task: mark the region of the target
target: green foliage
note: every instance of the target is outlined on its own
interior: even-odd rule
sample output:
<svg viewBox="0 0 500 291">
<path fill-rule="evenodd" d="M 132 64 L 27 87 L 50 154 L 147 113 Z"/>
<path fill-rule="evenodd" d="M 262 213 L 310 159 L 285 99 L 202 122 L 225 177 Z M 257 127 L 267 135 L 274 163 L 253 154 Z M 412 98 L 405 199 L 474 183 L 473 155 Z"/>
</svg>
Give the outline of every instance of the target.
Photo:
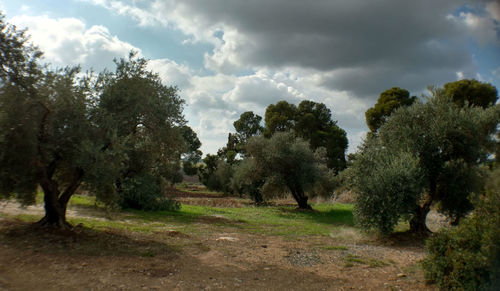
<svg viewBox="0 0 500 291">
<path fill-rule="evenodd" d="M 500 285 L 500 170 L 498 169 L 491 174 L 490 184 L 487 188 L 486 194 L 480 197 L 472 214 L 461 222 L 459 226 L 451 229 L 444 229 L 428 240 L 427 245 L 428 256 L 423 263 L 426 279 L 437 284 L 440 289 L 447 290 L 494 290 Z"/>
<path fill-rule="evenodd" d="M 269 138 L 275 133 L 293 130 L 297 136 L 309 142 L 310 147 L 313 151 L 322 147 L 326 149 L 326 163 L 329 169 L 332 169 L 337 172 L 345 168 L 346 164 L 345 158 L 345 154 L 348 144 L 346 133 L 344 130 L 337 126 L 337 122 L 332 119 L 331 111 L 322 103 L 317 103 L 309 100 L 305 100 L 300 103 L 298 107 L 285 101 L 281 101 L 274 105 L 269 105 L 266 110 L 266 127 L 264 131 L 264 136 Z"/>
<path fill-rule="evenodd" d="M 265 200 L 262 193 L 262 188 L 265 182 L 264 177 L 263 169 L 255 165 L 255 160 L 251 158 L 246 158 L 234 167 L 234 171 L 233 176 L 231 180 L 231 187 L 234 192 L 241 194 L 248 194 L 253 201 L 257 204 L 262 204 Z"/>
<path fill-rule="evenodd" d="M 393 111 L 402 106 L 409 106 L 415 102 L 416 98 L 415 96 L 410 97 L 409 92 L 396 86 L 381 93 L 374 107 L 368 109 L 365 114 L 367 124 L 371 132 L 376 132 L 392 113 Z"/>
<path fill-rule="evenodd" d="M 116 72 L 105 72 L 99 75 L 97 86 L 99 97 L 94 117 L 100 134 L 100 150 L 103 155 L 110 155 L 114 158 L 104 158 L 105 163 L 96 164 L 93 169 L 100 172 L 110 170 L 106 176 L 105 183 L 95 182 L 102 176 L 92 176 L 92 180 L 97 197 L 102 201 L 112 201 L 119 197 L 120 201 L 129 201 L 123 205 L 133 205 L 127 207 L 138 207 L 147 204 L 149 209 L 154 209 L 148 202 L 155 201 L 162 192 L 153 193 L 153 188 L 139 187 L 141 181 L 147 177 L 162 178 L 169 181 L 173 184 L 182 181 L 182 176 L 179 172 L 181 154 L 187 152 L 195 155 L 200 145 L 195 133 L 188 127 L 184 125 L 182 110 L 183 101 L 177 94 L 177 88 L 163 85 L 159 77 L 146 69 L 147 61 L 136 57 L 132 52 L 128 60 L 123 59 L 116 61 Z M 144 199 L 147 203 L 140 201 L 130 202 L 132 197 Z M 138 191 L 143 190 L 147 192 L 130 194 L 131 189 Z"/>
<path fill-rule="evenodd" d="M 401 152 L 396 155 L 390 152 L 381 145 L 378 140 L 372 139 L 364 151 L 357 155 L 356 160 L 353 165 L 348 170 L 352 176 L 352 182 L 356 187 L 358 194 L 355 209 L 355 216 L 358 223 L 363 227 L 368 229 L 375 228 L 386 234 L 392 232 L 394 227 L 401 218 L 409 218 L 412 213 L 422 194 L 422 188 L 421 173 L 418 167 L 418 158 L 407 152 Z"/>
<path fill-rule="evenodd" d="M 127 208 L 157 211 L 158 210 L 167 210 L 174 211 L 180 209 L 180 203 L 173 200 L 167 197 L 164 190 L 166 186 L 161 177 L 150 175 L 152 174 L 146 174 L 142 176 L 137 176 L 124 180 L 123 189 L 118 202 L 121 207 L 127 209 Z"/>
<path fill-rule="evenodd" d="M 260 136 L 251 138 L 247 145 L 247 151 L 252 162 L 248 162 L 249 172 L 252 172 L 251 168 L 253 168 L 254 173 L 260 177 L 256 178 L 252 177 L 250 181 L 265 181 L 261 190 L 264 195 L 269 195 L 270 190 L 275 193 L 277 189 L 285 189 L 289 191 L 297 202 L 300 208 L 311 208 L 307 203 L 308 197 L 305 193 L 305 191 L 313 188 L 323 174 L 326 167 L 320 167 L 323 160 L 318 158 L 310 148 L 308 142 L 296 137 L 294 133 L 290 132 L 278 132 L 268 139 Z"/>
<path fill-rule="evenodd" d="M 309 142 L 311 148 L 315 150 L 322 147 L 326 150 L 325 154 L 327 167 L 337 172 L 345 168 L 346 165 L 345 154 L 348 144 L 347 136 L 344 130 L 337 126 L 337 122 L 332 120 L 332 115 L 330 110 L 322 103 L 317 103 L 309 100 L 305 100 L 300 103 L 298 107 L 294 129 L 298 136 Z"/>
<path fill-rule="evenodd" d="M 350 175 L 352 184 L 358 193 L 357 210 L 358 218 L 364 225 L 378 228 L 384 232 L 390 231 L 399 218 L 409 218 L 412 231 L 426 231 L 425 218 L 432 204 L 440 202 L 439 210 L 457 221 L 473 208 L 468 198 L 471 192 L 480 190 L 483 170 L 480 165 L 486 161 L 489 154 L 488 149 L 500 118 L 500 106 L 485 109 L 478 107 L 459 107 L 446 96 L 438 94 L 425 103 L 417 102 L 411 106 L 398 108 L 380 128 L 377 135 L 370 136 L 355 157 Z"/>
<path fill-rule="evenodd" d="M 470 106 L 479 106 L 485 108 L 494 105 L 498 98 L 498 92 L 496 88 L 489 83 L 480 82 L 474 79 L 469 80 L 467 79 L 457 81 L 448 83 L 443 86 L 444 94 L 451 97 L 453 101 L 459 106 L 463 106 L 467 104 Z"/>
<path fill-rule="evenodd" d="M 204 165 L 198 168 L 198 173 L 201 184 L 202 182 L 209 190 L 216 191 L 220 191 L 226 193 L 232 193 L 231 180 L 233 171 L 231 165 L 216 155 L 207 154 L 207 156 L 203 159 Z"/>
<path fill-rule="evenodd" d="M 285 101 L 281 101 L 277 103 L 269 105 L 266 109 L 265 116 L 265 123 L 264 136 L 271 137 L 274 133 L 279 132 L 284 132 L 292 130 L 294 128 L 297 111 L 297 107 L 293 104 L 291 104 Z"/>
<path fill-rule="evenodd" d="M 241 114 L 239 119 L 234 122 L 233 125 L 237 133 L 236 137 L 239 144 L 244 144 L 253 136 L 260 135 L 264 129 L 261 125 L 262 117 L 253 113 L 252 111 L 248 111 Z"/>
<path fill-rule="evenodd" d="M 198 169 L 196 165 L 197 164 L 194 164 L 190 161 L 184 161 L 182 165 L 183 165 L 183 170 L 185 174 L 189 176 L 193 176 L 197 174 L 198 173 Z"/>
</svg>

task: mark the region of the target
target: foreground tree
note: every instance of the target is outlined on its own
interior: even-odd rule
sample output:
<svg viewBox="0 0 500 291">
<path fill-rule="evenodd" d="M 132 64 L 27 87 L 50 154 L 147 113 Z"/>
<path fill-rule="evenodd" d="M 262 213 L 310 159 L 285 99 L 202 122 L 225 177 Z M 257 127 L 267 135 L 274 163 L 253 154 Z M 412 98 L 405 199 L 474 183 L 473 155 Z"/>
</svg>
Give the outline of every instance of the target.
<svg viewBox="0 0 500 291">
<path fill-rule="evenodd" d="M 44 191 L 45 217 L 39 222 L 64 228 L 69 226 L 66 220 L 66 207 L 71 197 L 82 183 L 95 192 L 99 199 L 109 204 L 118 203 L 125 207 L 138 207 L 155 209 L 160 205 L 172 204 L 163 194 L 164 182 L 175 179 L 178 174 L 180 156 L 185 147 L 180 128 L 185 125 L 182 115 L 182 100 L 177 96 L 175 88 L 162 85 L 158 76 L 146 70 L 146 61 L 133 56 L 128 60 L 117 61 L 117 71 L 80 77 L 78 67 L 54 71 L 42 70 L 36 62 L 42 53 L 27 44 L 27 40 L 23 33 L 4 23 L 1 17 L 0 22 L 0 57 L 2 61 L 0 73 L 0 194 L 3 199 L 16 196 L 25 204 L 34 203 L 38 186 Z"/>
<path fill-rule="evenodd" d="M 34 203 L 37 187 L 40 186 L 44 192 L 45 216 L 39 224 L 49 224 L 63 227 L 67 226 L 65 215 L 67 203 L 82 181 L 89 156 L 86 144 L 91 143 L 92 131 L 88 116 L 90 105 L 87 98 L 88 89 L 85 82 L 77 83 L 78 68 L 69 68 L 52 72 L 44 71 L 36 64 L 42 53 L 28 44 L 23 32 L 17 31 L 14 27 L 4 23 L 3 16 L 0 20 L 0 56 L 1 60 L 0 85 L 0 196 L 8 198 L 16 195 L 24 205 Z"/>
<path fill-rule="evenodd" d="M 415 102 L 416 98 L 415 96 L 410 97 L 409 91 L 398 87 L 394 87 L 381 93 L 374 107 L 368 109 L 365 114 L 367 124 L 371 132 L 375 133 L 391 114 L 398 108 L 402 106 L 409 106 Z"/>
<path fill-rule="evenodd" d="M 310 148 L 308 142 L 296 137 L 295 133 L 289 132 L 280 132 L 275 134 L 269 139 L 260 136 L 251 138 L 247 145 L 247 152 L 251 161 L 245 162 L 246 171 L 259 175 L 258 177 L 252 176 L 248 179 L 253 182 L 265 181 L 262 187 L 262 193 L 270 192 L 279 189 L 284 189 L 288 190 L 298 204 L 298 208 L 303 209 L 311 209 L 306 191 L 313 188 L 316 182 L 320 180 L 320 177 L 328 171 L 323 163 L 325 158 L 316 156 Z"/>
<path fill-rule="evenodd" d="M 379 130 L 377 136 L 370 136 L 357 155 L 349 171 L 359 196 L 356 207 L 357 216 L 362 225 L 376 228 L 389 233 L 400 218 L 409 218 L 411 231 L 416 232 L 427 232 L 425 220 L 432 205 L 439 202 L 439 210 L 450 217 L 456 222 L 473 208 L 468 198 L 469 194 L 480 189 L 482 185 L 482 171 L 481 166 L 488 158 L 490 145 L 500 117 L 500 106 L 487 108 L 473 107 L 462 108 L 451 101 L 449 97 L 438 94 L 425 103 L 417 102 L 410 107 L 397 109 Z"/>
</svg>

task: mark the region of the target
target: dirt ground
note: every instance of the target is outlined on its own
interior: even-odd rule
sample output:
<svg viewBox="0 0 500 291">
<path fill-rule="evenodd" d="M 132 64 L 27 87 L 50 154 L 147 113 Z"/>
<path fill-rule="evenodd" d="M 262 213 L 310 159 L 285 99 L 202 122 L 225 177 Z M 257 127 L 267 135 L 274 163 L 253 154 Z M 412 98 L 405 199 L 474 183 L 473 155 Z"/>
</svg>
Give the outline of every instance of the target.
<svg viewBox="0 0 500 291">
<path fill-rule="evenodd" d="M 216 219 L 202 219 L 195 223 L 203 224 L 204 231 L 187 235 L 168 228 L 148 234 L 120 230 L 98 231 L 79 225 L 70 231 L 41 230 L 28 223 L 9 218 L 9 213 L 21 211 L 13 202 L 6 206 L 0 206 L 0 290 L 434 290 L 434 287 L 425 284 L 418 262 L 425 256 L 422 244 L 410 239 L 395 238 L 382 240 L 368 240 L 349 233 L 302 237 L 297 239 L 233 231 L 219 233 L 220 228 L 210 228 Z M 41 207 L 30 207 L 23 210 L 27 213 L 42 213 Z M 73 210 L 67 214 L 74 217 L 83 214 Z M 351 235 L 355 238 L 351 241 L 344 240 Z M 217 199 L 212 196 L 204 199 Z"/>
</svg>

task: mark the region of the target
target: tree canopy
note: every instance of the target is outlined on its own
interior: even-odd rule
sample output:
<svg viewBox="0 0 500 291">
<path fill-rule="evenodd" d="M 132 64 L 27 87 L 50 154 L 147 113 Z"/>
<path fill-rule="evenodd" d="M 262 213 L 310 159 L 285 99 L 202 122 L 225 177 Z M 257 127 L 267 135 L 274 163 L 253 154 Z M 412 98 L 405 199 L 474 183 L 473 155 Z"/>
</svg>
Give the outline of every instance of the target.
<svg viewBox="0 0 500 291">
<path fill-rule="evenodd" d="M 345 154 L 348 144 L 346 132 L 338 126 L 336 121 L 333 120 L 331 110 L 324 104 L 308 100 L 304 100 L 297 107 L 285 101 L 281 101 L 274 105 L 272 104 L 267 107 L 266 112 L 264 135 L 268 137 L 272 136 L 274 133 L 292 130 L 301 138 L 309 142 L 310 147 L 313 151 L 321 147 L 325 148 L 328 168 L 333 169 L 337 172 L 345 168 Z"/>
<path fill-rule="evenodd" d="M 456 104 L 463 107 L 466 103 L 470 106 L 479 106 L 485 108 L 489 106 L 494 105 L 498 98 L 498 93 L 497 88 L 492 85 L 488 83 L 481 82 L 474 79 L 464 79 L 458 81 L 447 83 L 443 86 L 444 94 L 451 97 Z"/>
<path fill-rule="evenodd" d="M 410 97 L 409 91 L 398 87 L 394 87 L 381 93 L 374 107 L 370 108 L 365 112 L 366 122 L 371 132 L 376 132 L 391 114 L 393 111 L 402 106 L 409 106 L 415 102 L 416 98 L 415 96 Z"/>
</svg>

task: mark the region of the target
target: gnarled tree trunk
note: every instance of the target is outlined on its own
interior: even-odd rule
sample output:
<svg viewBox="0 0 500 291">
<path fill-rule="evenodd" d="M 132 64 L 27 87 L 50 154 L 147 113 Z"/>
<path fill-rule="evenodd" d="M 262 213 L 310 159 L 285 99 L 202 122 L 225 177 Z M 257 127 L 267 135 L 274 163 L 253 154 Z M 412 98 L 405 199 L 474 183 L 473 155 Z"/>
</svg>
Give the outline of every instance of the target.
<svg viewBox="0 0 500 291">
<path fill-rule="evenodd" d="M 45 216 L 39 221 L 37 223 L 42 226 L 51 226 L 64 229 L 73 227 L 66 221 L 66 213 L 67 205 L 71 197 L 75 192 L 81 183 L 83 175 L 83 170 L 79 169 L 76 172 L 74 177 L 63 193 L 61 195 L 59 189 L 57 182 L 47 179 L 43 179 L 40 184 L 44 192 L 44 200 Z"/>
</svg>

